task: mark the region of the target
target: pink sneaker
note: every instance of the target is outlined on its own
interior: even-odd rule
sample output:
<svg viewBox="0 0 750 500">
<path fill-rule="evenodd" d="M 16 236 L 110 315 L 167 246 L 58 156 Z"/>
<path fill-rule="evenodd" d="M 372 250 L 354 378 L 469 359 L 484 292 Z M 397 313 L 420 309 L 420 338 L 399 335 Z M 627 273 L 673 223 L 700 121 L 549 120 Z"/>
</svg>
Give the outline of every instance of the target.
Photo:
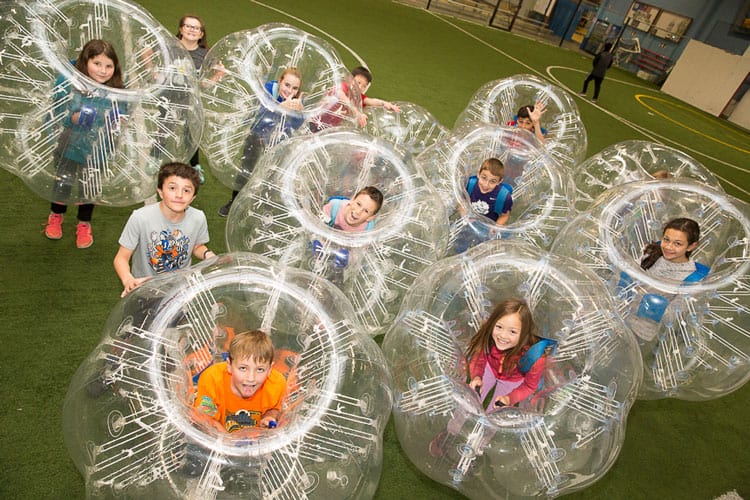
<svg viewBox="0 0 750 500">
<path fill-rule="evenodd" d="M 63 215 L 55 213 L 49 213 L 47 224 L 44 231 L 47 238 L 57 240 L 62 238 L 62 231 Z"/>
<path fill-rule="evenodd" d="M 92 231 L 90 223 L 86 222 L 79 222 L 76 227 L 76 242 L 77 248 L 82 249 L 88 248 L 93 244 L 93 240 Z"/>
<path fill-rule="evenodd" d="M 446 439 L 448 435 L 447 431 L 443 431 L 436 435 L 433 439 L 429 444 L 428 449 L 431 456 L 435 458 L 440 458 L 446 453 L 444 448 Z"/>
</svg>

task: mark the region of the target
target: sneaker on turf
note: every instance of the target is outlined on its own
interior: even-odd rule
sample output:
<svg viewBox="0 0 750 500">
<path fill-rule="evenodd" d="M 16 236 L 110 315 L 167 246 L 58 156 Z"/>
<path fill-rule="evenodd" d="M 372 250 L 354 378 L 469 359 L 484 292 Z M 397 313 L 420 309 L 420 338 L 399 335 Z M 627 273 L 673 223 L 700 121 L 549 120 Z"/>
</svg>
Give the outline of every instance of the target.
<svg viewBox="0 0 750 500">
<path fill-rule="evenodd" d="M 316 239 L 312 241 L 312 251 L 313 257 L 320 257 L 322 253 L 323 249 L 323 244 L 318 240 Z"/>
<path fill-rule="evenodd" d="M 205 174 L 200 164 L 195 165 L 191 167 L 198 172 L 200 177 L 200 183 L 202 186 L 205 182 Z"/>
<path fill-rule="evenodd" d="M 76 242 L 77 248 L 82 249 L 90 247 L 93 243 L 93 238 L 92 231 L 90 223 L 86 222 L 79 222 L 76 227 Z"/>
<path fill-rule="evenodd" d="M 349 253 L 347 249 L 339 249 L 334 252 L 334 268 L 343 268 L 348 265 Z"/>
<path fill-rule="evenodd" d="M 62 226 L 64 215 L 55 213 L 49 213 L 47 224 L 45 228 L 45 233 L 46 237 L 50 239 L 57 240 L 62 238 Z"/>
<path fill-rule="evenodd" d="M 229 200 L 227 203 L 218 210 L 218 214 L 222 217 L 227 217 L 233 202 L 233 200 Z"/>
<path fill-rule="evenodd" d="M 431 456 L 435 458 L 441 458 L 445 453 L 444 445 L 448 434 L 445 430 L 436 435 L 433 439 L 429 444 L 428 449 Z"/>
</svg>

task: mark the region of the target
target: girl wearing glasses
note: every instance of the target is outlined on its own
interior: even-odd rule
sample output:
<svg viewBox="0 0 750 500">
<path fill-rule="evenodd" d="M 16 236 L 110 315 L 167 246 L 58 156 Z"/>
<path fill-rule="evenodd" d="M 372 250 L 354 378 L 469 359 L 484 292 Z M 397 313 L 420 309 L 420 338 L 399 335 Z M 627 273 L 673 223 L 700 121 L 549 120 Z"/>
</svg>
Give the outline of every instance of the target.
<svg viewBox="0 0 750 500">
<path fill-rule="evenodd" d="M 208 50 L 204 25 L 202 21 L 198 16 L 190 15 L 185 15 L 180 19 L 178 32 L 176 35 L 182 45 L 189 53 L 194 63 L 196 70 L 200 70 L 203 61 Z"/>
<path fill-rule="evenodd" d="M 190 14 L 186 14 L 180 19 L 178 31 L 176 35 L 182 45 L 188 52 L 196 68 L 196 72 L 200 70 L 205 57 L 208 51 L 206 32 L 203 22 L 200 17 Z M 199 163 L 199 154 L 197 148 L 189 163 L 189 164 L 199 172 L 202 184 L 205 180 L 205 175 L 202 168 Z"/>
</svg>

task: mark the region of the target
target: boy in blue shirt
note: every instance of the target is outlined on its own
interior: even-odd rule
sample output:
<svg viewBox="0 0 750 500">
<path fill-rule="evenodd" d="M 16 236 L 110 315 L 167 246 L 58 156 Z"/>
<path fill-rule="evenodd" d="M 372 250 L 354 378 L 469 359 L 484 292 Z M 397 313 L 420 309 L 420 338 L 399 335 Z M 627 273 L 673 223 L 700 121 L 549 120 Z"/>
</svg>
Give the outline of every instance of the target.
<svg viewBox="0 0 750 500">
<path fill-rule="evenodd" d="M 467 192 L 469 193 L 472 209 L 476 214 L 484 216 L 494 221 L 498 225 L 505 225 L 509 218 L 512 205 L 512 186 L 501 182 L 504 176 L 505 169 L 503 164 L 498 158 L 489 158 L 483 161 L 476 176 L 471 176 L 467 184 Z"/>
</svg>

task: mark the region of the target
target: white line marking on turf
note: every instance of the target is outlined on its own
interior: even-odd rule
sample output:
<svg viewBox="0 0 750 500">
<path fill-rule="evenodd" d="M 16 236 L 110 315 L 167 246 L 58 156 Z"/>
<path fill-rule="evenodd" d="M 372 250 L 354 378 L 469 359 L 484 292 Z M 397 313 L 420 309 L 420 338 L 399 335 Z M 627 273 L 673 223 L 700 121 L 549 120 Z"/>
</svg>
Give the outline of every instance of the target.
<svg viewBox="0 0 750 500">
<path fill-rule="evenodd" d="M 491 49 L 503 55 L 509 59 L 526 68 L 529 72 L 534 73 L 543 78 L 545 75 L 541 72 L 525 63 L 521 60 L 514 57 L 508 53 L 501 50 L 487 42 L 470 33 L 442 16 L 428 10 L 426 12 L 449 25 L 473 39 Z"/>
<path fill-rule="evenodd" d="M 587 71 L 561 66 L 551 66 L 546 69 L 546 73 L 541 72 L 515 57 L 460 27 L 446 18 L 428 10 L 427 13 L 440 20 L 483 45 L 513 61 L 533 73 L 543 78 L 547 76 L 563 88 L 575 95 L 577 93 L 560 82 L 552 73 L 551 69 L 563 69 L 587 74 Z M 651 140 L 658 142 L 657 137 L 664 141 L 685 149 L 693 153 L 721 164 L 745 172 L 749 170 L 716 158 L 684 145 L 630 121 L 603 108 L 589 101 L 585 101 L 616 120 Z M 286 16 L 317 31 L 337 43 L 352 55 L 362 65 L 366 65 L 363 59 L 350 47 L 329 33 L 302 19 L 277 8 L 255 0 L 250 1 L 255 4 Z M 714 172 L 716 176 L 739 191 L 750 196 L 750 192 L 744 189 Z M 609 80 L 653 92 L 652 88 L 611 78 Z"/>
<path fill-rule="evenodd" d="M 589 101 L 585 101 L 591 105 L 604 112 L 614 119 L 627 126 L 651 140 L 658 142 L 658 138 L 665 142 L 675 145 L 678 149 L 682 148 L 695 154 L 740 171 L 747 172 L 748 170 L 689 147 L 628 120 L 605 109 Z M 552 66 L 548 67 L 545 74 L 530 66 L 521 60 L 498 48 L 455 24 L 444 17 L 429 11 L 428 13 L 483 45 L 515 62 L 529 71 L 544 78 L 548 76 L 555 82 L 573 95 L 578 94 L 560 82 L 552 73 L 552 69 L 561 68 L 583 73 L 587 73 L 586 71 L 560 66 Z M 713 172 L 718 178 L 746 195 L 750 195 L 749 191 Z M 654 89 L 628 82 L 612 79 L 614 81 L 653 92 Z"/>
<path fill-rule="evenodd" d="M 595 107 L 606 114 L 650 139 L 656 142 L 662 142 L 671 144 L 682 151 L 688 151 L 694 154 L 711 160 L 715 162 L 745 173 L 750 172 L 748 169 L 733 164 L 712 156 L 690 147 L 628 120 L 590 101 L 586 100 L 587 103 Z M 557 79 L 551 72 L 555 69 L 564 69 L 578 72 L 579 70 L 562 66 L 551 66 L 546 69 L 549 77 L 560 86 L 575 95 L 575 92 Z M 750 191 L 743 188 L 714 172 L 717 177 L 727 184 L 744 193 L 750 196 Z"/>
<path fill-rule="evenodd" d="M 309 27 L 322 34 L 329 39 L 337 43 L 347 51 L 354 56 L 354 58 L 358 61 L 358 65 L 366 66 L 365 61 L 350 47 L 340 40 L 329 33 L 314 25 L 302 19 L 277 8 L 255 0 L 249 0 L 253 3 L 260 6 L 281 14 Z"/>
</svg>

